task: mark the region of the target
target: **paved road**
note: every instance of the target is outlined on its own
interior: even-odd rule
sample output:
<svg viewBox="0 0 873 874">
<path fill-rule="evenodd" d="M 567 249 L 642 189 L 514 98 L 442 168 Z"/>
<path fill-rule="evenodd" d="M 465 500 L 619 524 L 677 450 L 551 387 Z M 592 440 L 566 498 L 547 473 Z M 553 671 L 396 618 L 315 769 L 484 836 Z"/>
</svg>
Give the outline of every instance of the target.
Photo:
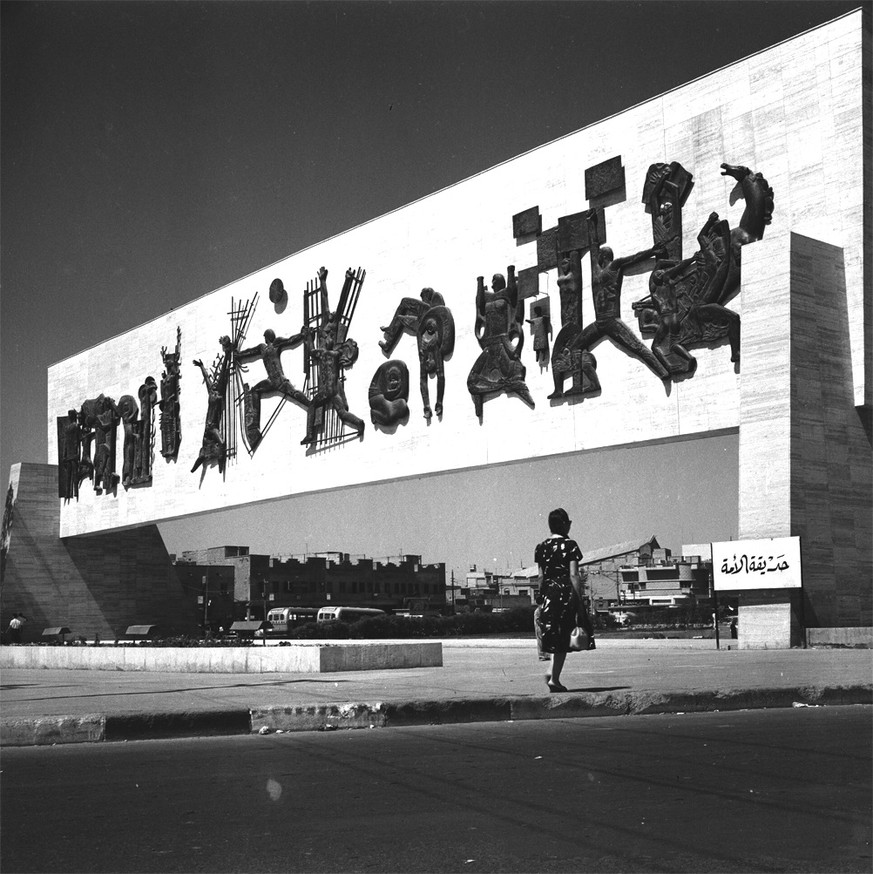
<svg viewBox="0 0 873 874">
<path fill-rule="evenodd" d="M 297 872 L 620 872 L 869 872 L 871 868 L 871 734 L 873 706 L 840 707 L 398 728 L 389 731 L 311 732 L 190 740 L 4 749 L 2 792 L 3 836 L 1 863 L 4 874 L 20 872 Z"/>
</svg>

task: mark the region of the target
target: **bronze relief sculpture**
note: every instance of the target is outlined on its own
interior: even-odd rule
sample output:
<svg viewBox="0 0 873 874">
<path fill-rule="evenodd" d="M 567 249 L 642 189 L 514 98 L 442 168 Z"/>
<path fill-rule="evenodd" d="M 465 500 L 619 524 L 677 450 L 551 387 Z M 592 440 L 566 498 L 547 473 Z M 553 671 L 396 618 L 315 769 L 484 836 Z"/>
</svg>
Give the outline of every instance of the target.
<svg viewBox="0 0 873 874">
<path fill-rule="evenodd" d="M 343 426 L 352 428 L 359 439 L 363 437 L 365 422 L 350 411 L 345 392 L 345 371 L 354 364 L 358 356 L 358 344 L 347 335 L 365 276 L 363 269 L 347 270 L 337 309 L 330 312 L 327 285 L 328 270 L 321 266 L 316 282 L 309 283 L 304 298 L 304 319 L 305 367 L 311 392 L 307 414 L 307 432 L 301 443 L 305 445 L 323 445 L 336 443 L 348 438 Z"/>
<path fill-rule="evenodd" d="M 79 466 L 79 483 L 86 478 L 92 479 L 97 494 L 114 491 L 119 479 L 116 473 L 116 439 L 117 425 L 121 417 L 120 412 L 113 399 L 101 393 L 97 398 L 89 399 L 84 402 L 79 412 L 79 426 L 81 430 L 82 450 Z"/>
<path fill-rule="evenodd" d="M 200 359 L 192 363 L 200 369 L 208 394 L 207 409 L 201 446 L 191 472 L 195 472 L 201 465 L 204 469 L 211 464 L 216 464 L 223 475 L 228 454 L 228 429 L 233 426 L 228 420 L 226 404 L 228 386 L 234 359 L 233 345 L 229 337 L 225 335 L 219 339 L 223 351 L 208 370 Z"/>
<path fill-rule="evenodd" d="M 551 356 L 551 364 L 554 390 L 548 399 L 555 400 L 568 396 L 590 394 L 599 391 L 600 385 L 596 372 L 596 360 L 590 352 L 580 347 L 582 328 L 582 286 L 581 249 L 575 249 L 564 254 L 559 263 L 557 281 L 560 294 L 562 327 L 555 340 Z M 571 388 L 564 392 L 564 381 L 569 376 L 572 380 Z"/>
<path fill-rule="evenodd" d="M 578 336 L 567 347 L 571 353 L 591 354 L 590 347 L 605 336 L 629 354 L 640 359 L 661 379 L 668 377 L 668 371 L 652 352 L 631 330 L 621 318 L 621 291 L 626 268 L 649 259 L 661 253 L 664 249 L 659 245 L 628 256 L 616 258 L 611 247 L 601 245 L 596 227 L 597 215 L 594 210 L 588 213 L 592 286 L 595 321 L 584 328 Z M 589 371 L 590 389 L 580 389 L 581 393 L 596 391 L 599 385 L 594 374 L 596 363 L 590 360 L 585 365 Z M 556 376 L 556 391 L 551 397 L 561 397 Z"/>
<path fill-rule="evenodd" d="M 139 419 L 139 408 L 135 399 L 130 395 L 121 395 L 117 405 L 120 413 L 124 436 L 122 455 L 123 459 L 121 480 L 123 487 L 128 488 L 133 484 L 134 476 L 134 466 L 138 440 L 141 432 Z"/>
<path fill-rule="evenodd" d="M 434 411 L 439 419 L 442 415 L 445 386 L 444 362 L 454 351 L 455 331 L 454 320 L 451 311 L 446 307 L 442 295 L 429 288 L 423 288 L 419 300 L 412 298 L 403 298 L 397 308 L 391 322 L 382 328 L 384 339 L 379 344 L 386 356 L 390 356 L 404 330 L 414 333 L 416 338 L 420 369 L 420 388 L 423 404 L 423 413 L 426 420 L 431 421 Z M 430 408 L 429 379 L 435 376 L 437 383 L 437 396 L 435 409 Z"/>
<path fill-rule="evenodd" d="M 525 381 L 526 369 L 520 359 L 524 338 L 521 322 L 523 315 L 518 312 L 518 292 L 514 266 L 510 265 L 507 270 L 508 281 L 502 274 L 493 274 L 491 292 L 486 291 L 484 277 L 479 276 L 477 282 L 475 334 L 482 351 L 468 375 L 467 386 L 473 400 L 477 417 L 482 418 L 484 400 L 487 395 L 503 392 L 514 393 L 532 407 L 535 405 Z"/>
<path fill-rule="evenodd" d="M 177 328 L 177 340 L 174 352 L 170 353 L 166 347 L 162 347 L 161 352 L 164 367 L 160 387 L 161 392 L 160 407 L 161 414 L 160 421 L 162 442 L 161 453 L 167 461 L 175 460 L 179 451 L 181 436 L 180 403 L 181 355 L 181 330 Z"/>
<path fill-rule="evenodd" d="M 660 258 L 650 278 L 649 295 L 633 304 L 642 332 L 654 336 L 652 351 L 673 377 L 693 374 L 697 363 L 688 348 L 728 340 L 732 361 L 738 364 L 740 357 L 740 316 L 725 305 L 739 290 L 742 246 L 763 236 L 766 225 L 771 222 L 774 202 L 772 189 L 760 173 L 754 173 L 745 166 L 721 164 L 722 173 L 738 180 L 737 192 L 744 198 L 746 205 L 738 227 L 733 229 L 713 211 L 698 235 L 699 250 L 690 259 Z"/>
<path fill-rule="evenodd" d="M 140 387 L 138 393 L 140 404 L 140 428 L 136 445 L 134 464 L 134 483 L 139 484 L 152 482 L 153 445 L 154 441 L 154 410 L 157 403 L 157 386 L 153 377 L 148 376 Z"/>
<path fill-rule="evenodd" d="M 552 330 L 548 305 L 548 297 L 544 301 L 540 301 L 531 304 L 530 317 L 527 322 L 530 327 L 530 331 L 533 343 L 533 349 L 537 363 L 543 368 L 549 365 L 550 353 L 550 338 Z"/>
<path fill-rule="evenodd" d="M 66 417 L 57 418 L 58 442 L 58 494 L 60 498 L 67 500 L 74 498 L 78 499 L 80 481 L 79 470 L 81 451 L 81 434 L 79 425 L 78 412 L 74 409 L 70 409 Z"/>
<path fill-rule="evenodd" d="M 287 349 L 292 349 L 304 343 L 306 330 L 287 338 L 277 336 L 273 330 L 267 329 L 264 333 L 264 342 L 245 350 L 234 352 L 234 360 L 237 365 L 259 359 L 263 362 L 268 377 L 250 388 L 248 384 L 243 384 L 245 419 L 245 432 L 250 449 L 253 453 L 263 438 L 261 427 L 261 400 L 265 397 L 279 397 L 292 400 L 305 409 L 309 407 L 309 399 L 288 380 L 282 367 L 281 354 Z"/>
<path fill-rule="evenodd" d="M 651 215 L 653 244 L 663 250 L 665 259 L 677 262 L 682 259 L 682 209 L 694 185 L 693 178 L 677 161 L 669 164 L 661 163 L 651 165 L 647 173 L 642 199 L 646 206 L 646 211 Z"/>
</svg>

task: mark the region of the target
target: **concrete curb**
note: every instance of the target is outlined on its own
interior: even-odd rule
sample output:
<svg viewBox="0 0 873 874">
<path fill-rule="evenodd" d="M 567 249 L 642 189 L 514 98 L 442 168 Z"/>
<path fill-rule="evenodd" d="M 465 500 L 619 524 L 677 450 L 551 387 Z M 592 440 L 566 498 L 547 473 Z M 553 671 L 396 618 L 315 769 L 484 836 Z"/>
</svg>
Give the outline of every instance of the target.
<svg viewBox="0 0 873 874">
<path fill-rule="evenodd" d="M 356 702 L 218 710 L 104 715 L 94 714 L 76 717 L 0 718 L 0 743 L 5 746 L 26 746 L 216 736 L 241 734 L 456 724 L 480 722 L 673 713 L 710 712 L 802 706 L 873 705 L 873 684 L 847 686 L 743 689 L 688 693 L 680 692 L 571 693 L 545 696 L 525 696 L 389 702 Z"/>
</svg>

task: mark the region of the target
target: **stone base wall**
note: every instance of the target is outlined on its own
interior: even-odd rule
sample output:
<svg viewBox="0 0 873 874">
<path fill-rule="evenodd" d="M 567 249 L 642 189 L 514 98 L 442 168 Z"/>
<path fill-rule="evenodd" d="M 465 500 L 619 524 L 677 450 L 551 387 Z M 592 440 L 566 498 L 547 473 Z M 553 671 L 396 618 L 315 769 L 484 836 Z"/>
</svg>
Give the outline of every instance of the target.
<svg viewBox="0 0 873 874">
<path fill-rule="evenodd" d="M 20 668 L 188 673 L 315 673 L 431 667 L 442 667 L 442 644 L 438 641 L 417 642 L 413 641 L 383 642 L 308 641 L 280 647 L 264 646 L 212 647 L 86 646 L 4 647 L 0 652 L 0 668 Z"/>
<path fill-rule="evenodd" d="M 862 628 L 810 628 L 806 630 L 806 642 L 808 647 L 866 649 L 873 649 L 873 627 Z"/>
<path fill-rule="evenodd" d="M 13 614 L 22 611 L 27 619 L 22 641 L 39 640 L 44 627 L 69 626 L 73 635 L 111 639 L 133 624 L 156 624 L 169 631 L 193 633 L 199 629 L 193 607 L 183 596 L 181 586 L 156 525 L 99 535 L 62 539 L 58 537 L 60 504 L 57 494 L 57 470 L 55 466 L 25 463 L 12 466 L 7 504 L 0 597 L 0 622 L 5 630 Z"/>
<path fill-rule="evenodd" d="M 802 639 L 800 618 L 798 614 L 799 602 L 798 596 L 788 590 L 777 592 L 743 592 L 740 597 L 738 608 L 738 621 L 740 632 L 738 643 L 740 649 L 781 649 L 800 645 Z"/>
</svg>

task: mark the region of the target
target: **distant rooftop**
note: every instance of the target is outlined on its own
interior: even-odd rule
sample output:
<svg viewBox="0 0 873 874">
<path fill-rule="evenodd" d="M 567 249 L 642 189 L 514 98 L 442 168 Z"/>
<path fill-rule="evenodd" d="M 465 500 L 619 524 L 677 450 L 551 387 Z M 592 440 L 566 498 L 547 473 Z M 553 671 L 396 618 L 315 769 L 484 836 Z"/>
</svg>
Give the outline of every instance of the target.
<svg viewBox="0 0 873 874">
<path fill-rule="evenodd" d="M 644 546 L 649 546 L 653 549 L 661 548 L 654 534 L 647 541 L 632 540 L 594 550 L 591 550 L 583 553 L 583 563 L 584 565 L 610 558 L 624 555 L 629 553 L 636 552 Z"/>
</svg>

